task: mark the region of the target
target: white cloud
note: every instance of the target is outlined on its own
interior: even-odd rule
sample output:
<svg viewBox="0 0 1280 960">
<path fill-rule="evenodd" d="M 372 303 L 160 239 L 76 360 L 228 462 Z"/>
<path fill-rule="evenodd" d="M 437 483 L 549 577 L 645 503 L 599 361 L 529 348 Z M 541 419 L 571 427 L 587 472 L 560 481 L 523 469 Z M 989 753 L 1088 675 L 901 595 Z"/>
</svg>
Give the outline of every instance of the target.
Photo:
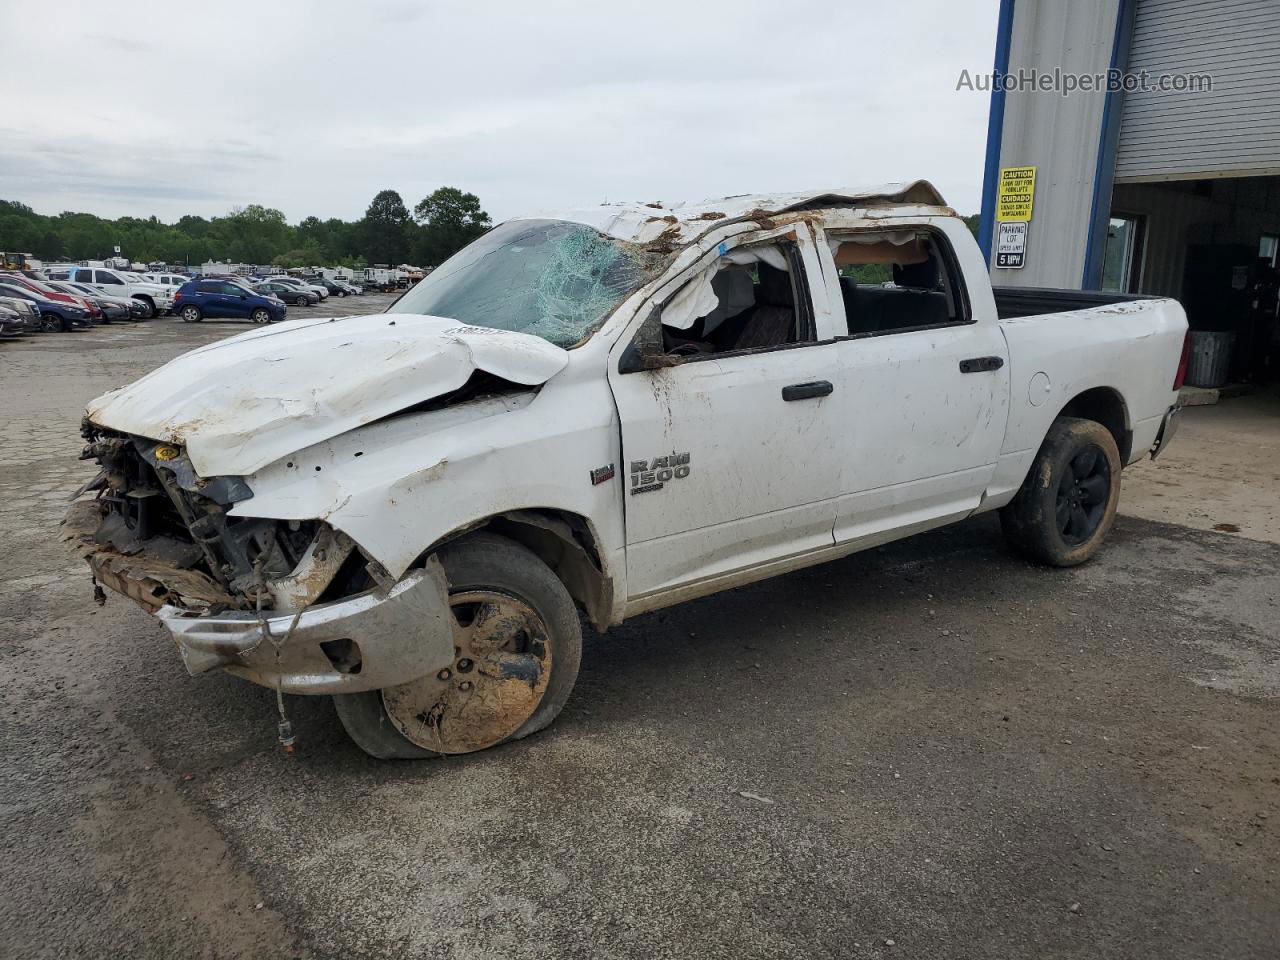
<svg viewBox="0 0 1280 960">
<path fill-rule="evenodd" d="M 443 183 L 476 192 L 496 219 L 540 209 L 623 199 L 692 199 L 753 191 L 868 184 L 915 177 L 931 178 L 961 212 L 976 211 L 980 197 L 987 97 L 954 89 L 961 68 L 990 69 L 997 1 L 831 2 L 649 2 L 632 8 L 570 3 L 427 3 L 217 2 L 194 5 L 76 0 L 58 5 L 56 38 L 45 15 L 26 4 L 0 8 L 6 89 L 22 89 L 0 120 L 0 195 L 49 213 L 70 209 L 173 219 L 186 212 L 214 215 L 250 202 L 281 208 L 293 222 L 307 215 L 358 217 L 377 189 L 396 188 L 410 205 Z M 49 42 L 57 42 L 57 70 L 47 70 Z"/>
</svg>

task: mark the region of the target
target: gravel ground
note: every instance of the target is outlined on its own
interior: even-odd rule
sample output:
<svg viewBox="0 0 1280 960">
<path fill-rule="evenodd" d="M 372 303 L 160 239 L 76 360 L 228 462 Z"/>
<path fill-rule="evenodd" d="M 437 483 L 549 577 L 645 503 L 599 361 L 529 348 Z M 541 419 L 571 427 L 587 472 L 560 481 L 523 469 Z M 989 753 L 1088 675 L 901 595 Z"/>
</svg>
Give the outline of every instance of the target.
<svg viewBox="0 0 1280 960">
<path fill-rule="evenodd" d="M 402 765 L 372 761 L 347 742 L 328 699 L 290 698 L 300 752 L 287 758 L 276 748 L 272 694 L 224 676 L 189 679 L 162 628 L 124 599 L 93 606 L 87 572 L 56 540 L 66 497 L 86 476 L 77 429 L 84 402 L 177 354 L 245 326 L 163 320 L 0 345 L 0 538 L 0 675 L 5 722 L 0 725 L 0 804 L 5 822 L 0 860 L 0 955 L 19 957 L 865 957 L 1273 958 L 1280 933 L 1279 639 L 1280 545 L 1124 516 L 1098 560 L 1073 572 L 1036 569 L 1009 556 L 990 517 L 634 620 L 602 637 L 589 633 L 578 688 L 556 725 L 539 736 L 472 758 Z M 390 299 L 368 297 L 312 312 L 372 311 Z"/>
</svg>

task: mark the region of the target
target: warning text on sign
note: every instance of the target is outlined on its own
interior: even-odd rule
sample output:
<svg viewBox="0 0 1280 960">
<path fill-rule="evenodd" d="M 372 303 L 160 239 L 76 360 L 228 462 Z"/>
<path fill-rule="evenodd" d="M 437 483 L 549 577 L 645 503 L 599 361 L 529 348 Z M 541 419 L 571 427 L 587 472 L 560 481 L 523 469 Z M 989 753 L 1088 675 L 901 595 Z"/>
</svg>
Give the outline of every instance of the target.
<svg viewBox="0 0 1280 960">
<path fill-rule="evenodd" d="M 1036 167 L 1001 168 L 997 197 L 996 221 L 1001 222 L 1029 222 L 1032 218 L 1036 173 Z"/>
</svg>

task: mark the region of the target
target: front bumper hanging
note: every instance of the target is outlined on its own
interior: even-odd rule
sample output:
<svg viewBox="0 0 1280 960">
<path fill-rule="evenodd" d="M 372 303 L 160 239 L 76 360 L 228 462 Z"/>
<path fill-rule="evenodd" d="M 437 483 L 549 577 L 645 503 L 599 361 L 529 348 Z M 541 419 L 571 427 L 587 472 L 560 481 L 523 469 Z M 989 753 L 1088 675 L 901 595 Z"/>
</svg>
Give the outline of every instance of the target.
<svg viewBox="0 0 1280 960">
<path fill-rule="evenodd" d="M 256 615 L 245 611 L 227 611 L 216 614 L 196 614 L 171 606 L 160 607 L 155 616 L 171 631 L 188 672 L 195 675 L 219 668 L 264 686 L 294 694 L 354 693 L 398 685 L 434 673 L 452 663 L 454 651 L 453 622 L 442 572 L 438 565 L 412 572 L 384 594 L 377 590 L 295 612 Z"/>
</svg>

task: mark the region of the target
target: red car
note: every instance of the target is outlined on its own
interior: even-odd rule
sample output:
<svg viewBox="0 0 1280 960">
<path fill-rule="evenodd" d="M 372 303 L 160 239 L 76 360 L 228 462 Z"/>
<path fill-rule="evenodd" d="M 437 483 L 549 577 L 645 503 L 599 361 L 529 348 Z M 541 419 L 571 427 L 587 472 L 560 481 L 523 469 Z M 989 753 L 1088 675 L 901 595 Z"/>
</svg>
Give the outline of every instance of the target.
<svg viewBox="0 0 1280 960">
<path fill-rule="evenodd" d="M 97 305 L 87 299 L 62 292 L 40 281 L 28 277 L 21 273 L 13 271 L 0 272 L 0 282 L 16 286 L 24 287 L 40 295 L 46 299 L 66 303 L 71 303 L 88 311 L 92 322 L 97 322 L 101 317 L 101 310 Z"/>
</svg>

